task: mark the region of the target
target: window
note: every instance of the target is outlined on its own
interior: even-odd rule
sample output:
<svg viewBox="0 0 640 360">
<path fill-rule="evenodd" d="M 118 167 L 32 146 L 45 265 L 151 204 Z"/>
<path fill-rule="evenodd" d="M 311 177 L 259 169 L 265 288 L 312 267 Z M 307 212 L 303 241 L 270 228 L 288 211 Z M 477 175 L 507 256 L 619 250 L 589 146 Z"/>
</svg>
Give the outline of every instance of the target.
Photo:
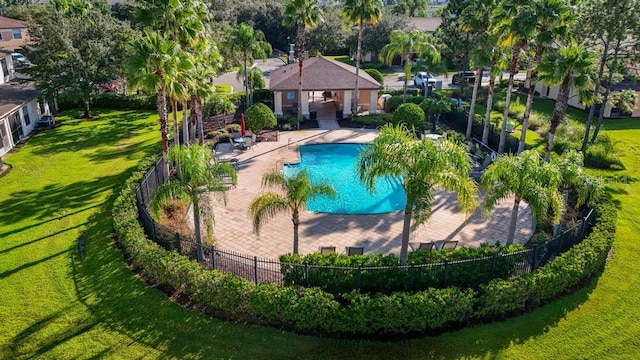
<svg viewBox="0 0 640 360">
<path fill-rule="evenodd" d="M 22 36 L 21 29 L 12 29 L 13 37 L 15 39 L 22 39 Z"/>
<path fill-rule="evenodd" d="M 26 106 L 22 108 L 22 110 L 24 118 L 25 125 L 28 126 L 30 125 L 30 121 L 28 109 Z"/>
</svg>

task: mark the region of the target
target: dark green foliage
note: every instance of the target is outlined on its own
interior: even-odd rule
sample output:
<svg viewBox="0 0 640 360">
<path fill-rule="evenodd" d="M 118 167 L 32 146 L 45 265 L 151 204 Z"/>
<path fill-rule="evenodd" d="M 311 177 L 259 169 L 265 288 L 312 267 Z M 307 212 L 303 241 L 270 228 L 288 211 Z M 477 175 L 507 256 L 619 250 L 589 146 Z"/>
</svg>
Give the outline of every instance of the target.
<svg viewBox="0 0 640 360">
<path fill-rule="evenodd" d="M 371 63 L 366 63 L 362 64 L 362 68 L 366 70 L 376 70 L 380 72 L 381 71 L 389 70 L 390 68 L 391 67 L 387 64 L 381 63 L 377 63 L 369 62 Z M 381 80 L 380 83 L 382 84 Z"/>
<path fill-rule="evenodd" d="M 254 134 L 259 134 L 262 129 L 275 127 L 277 125 L 277 121 L 276 117 L 274 113 L 269 107 L 262 103 L 256 103 L 248 108 L 245 114 L 245 120 L 246 128 L 250 130 Z"/>
<path fill-rule="evenodd" d="M 155 94 L 145 95 L 147 94 L 129 94 L 105 93 L 107 92 L 96 95 L 91 101 L 92 107 L 112 109 L 118 109 L 122 110 L 126 109 L 137 110 L 156 110 L 156 98 Z M 76 108 L 83 107 L 84 105 L 80 99 L 76 97 L 64 96 L 60 96 L 58 99 L 58 105 L 61 111 Z"/>
<path fill-rule="evenodd" d="M 601 204 L 597 209 L 597 222 L 588 238 L 573 247 L 546 265 L 531 273 L 524 274 L 512 280 L 495 280 L 485 285 L 481 285 L 477 316 L 504 316 L 517 311 L 522 311 L 532 306 L 537 306 L 568 292 L 577 286 L 582 280 L 593 277 L 604 265 L 609 251 L 612 247 L 616 229 L 616 209 L 611 203 Z"/>
<path fill-rule="evenodd" d="M 241 130 L 241 125 L 239 124 L 230 124 L 226 126 L 225 129 L 228 133 L 239 133 Z"/>
<path fill-rule="evenodd" d="M 405 290 L 422 290 L 432 287 L 438 288 L 443 287 L 444 262 L 462 261 L 463 262 L 447 265 L 447 286 L 474 287 L 493 278 L 506 278 L 513 274 L 516 265 L 523 260 L 523 256 L 513 255 L 504 257 L 497 255 L 516 253 L 525 249 L 520 245 L 511 245 L 506 247 L 483 244 L 478 248 L 461 248 L 451 252 L 442 250 L 429 252 L 419 251 L 410 252 L 408 260 L 410 267 L 404 270 L 396 268 L 401 263 L 395 255 L 383 255 L 378 253 L 367 255 L 352 256 L 333 254 L 324 255 L 315 253 L 304 256 L 287 254 L 279 257 L 282 264 L 281 271 L 286 285 L 300 285 L 318 287 L 330 293 L 341 294 L 357 289 L 371 293 L 388 293 Z M 464 260 L 485 258 L 487 259 L 471 262 L 464 262 Z M 387 269 L 366 269 L 373 267 L 391 267 Z M 431 264 L 434 266 L 420 266 Z"/>
<path fill-rule="evenodd" d="M 426 125 L 425 120 L 425 113 L 420 106 L 414 103 L 406 103 L 399 106 L 393 114 L 393 122 L 396 124 L 405 124 L 408 128 L 413 129 L 420 131 L 424 130 Z"/>
<path fill-rule="evenodd" d="M 253 98 L 254 102 L 266 102 L 271 101 L 273 97 L 273 93 L 267 89 L 255 89 L 253 93 Z"/>
<path fill-rule="evenodd" d="M 443 113 L 440 121 L 449 127 L 459 132 L 464 133 L 467 126 L 468 116 L 466 112 L 452 108 L 451 112 Z M 475 115 L 472 127 L 472 137 L 478 139 L 482 139 L 483 123 L 484 119 L 483 116 Z M 489 134 L 489 147 L 496 150 L 498 147 L 500 135 L 500 129 L 495 127 L 492 124 Z M 505 153 L 516 153 L 517 151 L 519 138 L 513 136 L 507 135 L 505 139 Z"/>
<path fill-rule="evenodd" d="M 620 160 L 617 155 L 615 144 L 608 135 L 599 135 L 594 143 L 590 145 L 585 152 L 584 159 L 585 166 L 594 168 L 605 169 L 624 169 L 624 165 Z"/>
<path fill-rule="evenodd" d="M 164 285 L 171 291 L 179 290 L 199 306 L 206 308 L 222 317 L 249 323 L 265 323 L 300 330 L 311 330 L 331 333 L 372 334 L 400 334 L 437 329 L 475 319 L 500 317 L 539 305 L 573 289 L 584 279 L 594 276 L 603 266 L 615 235 L 616 209 L 610 204 L 601 204 L 597 210 L 597 223 L 588 238 L 543 267 L 513 279 L 496 280 L 481 286 L 479 292 L 451 287 L 443 289 L 430 288 L 416 293 L 399 292 L 388 295 L 381 294 L 371 295 L 354 291 L 338 297 L 317 288 L 282 287 L 274 284 L 256 285 L 242 278 L 209 270 L 175 252 L 169 252 L 147 239 L 137 218 L 135 191 L 139 182 L 157 159 L 149 158 L 142 161 L 139 168 L 128 181 L 113 206 L 113 224 L 118 240 L 131 262 L 151 283 Z M 395 262 L 391 257 L 379 255 L 374 261 L 384 264 Z M 367 256 L 344 260 L 355 263 L 368 261 Z M 452 259 L 461 255 L 429 255 L 444 256 Z"/>
<path fill-rule="evenodd" d="M 392 114 L 384 113 L 379 114 L 367 115 L 358 116 L 354 120 L 355 122 L 375 127 L 380 127 L 388 123 L 392 123 Z"/>
<path fill-rule="evenodd" d="M 375 69 L 371 68 L 369 69 L 365 69 L 364 71 L 377 81 L 382 85 L 384 84 L 384 78 L 381 72 Z"/>
<path fill-rule="evenodd" d="M 404 101 L 403 96 L 399 95 L 400 96 L 393 96 L 387 99 L 385 103 L 385 110 L 387 113 L 391 113 L 395 112 L 397 108 L 401 105 L 406 102 L 407 103 L 419 104 L 425 99 L 421 96 L 407 96 L 406 101 Z"/>
</svg>

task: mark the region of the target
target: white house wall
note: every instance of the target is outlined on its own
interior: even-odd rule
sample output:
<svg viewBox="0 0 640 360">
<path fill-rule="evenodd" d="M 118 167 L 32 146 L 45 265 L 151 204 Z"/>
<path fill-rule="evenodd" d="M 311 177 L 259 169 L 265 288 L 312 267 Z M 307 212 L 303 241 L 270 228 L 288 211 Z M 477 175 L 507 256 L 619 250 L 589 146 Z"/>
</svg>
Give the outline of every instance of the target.
<svg viewBox="0 0 640 360">
<path fill-rule="evenodd" d="M 0 127 L 3 127 L 7 135 L 8 139 L 0 140 L 0 156 L 4 155 L 17 145 L 13 141 L 11 134 L 12 130 L 9 124 L 8 118 L 17 112 L 19 113 L 20 121 L 23 132 L 22 140 L 29 135 L 35 130 L 37 122 L 40 117 L 39 107 L 37 99 L 35 98 L 0 118 Z M 25 117 L 26 112 L 29 114 L 29 125 L 26 124 Z"/>
</svg>

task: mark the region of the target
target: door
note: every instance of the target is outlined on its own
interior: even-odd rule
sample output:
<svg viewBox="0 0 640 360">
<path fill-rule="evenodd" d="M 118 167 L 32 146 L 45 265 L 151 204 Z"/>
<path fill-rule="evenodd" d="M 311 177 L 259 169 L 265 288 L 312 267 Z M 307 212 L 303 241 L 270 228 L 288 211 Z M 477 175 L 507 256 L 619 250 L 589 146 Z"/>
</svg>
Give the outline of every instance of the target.
<svg viewBox="0 0 640 360">
<path fill-rule="evenodd" d="M 6 126 L 6 122 L 7 121 L 4 120 L 0 121 L 0 149 L 2 149 L 1 153 L 5 153 L 10 150 L 11 146 Z"/>
<path fill-rule="evenodd" d="M 24 134 L 20 119 L 19 112 L 16 111 L 16 112 L 12 114 L 8 117 L 9 125 L 10 130 L 14 145 L 18 143 Z"/>
</svg>

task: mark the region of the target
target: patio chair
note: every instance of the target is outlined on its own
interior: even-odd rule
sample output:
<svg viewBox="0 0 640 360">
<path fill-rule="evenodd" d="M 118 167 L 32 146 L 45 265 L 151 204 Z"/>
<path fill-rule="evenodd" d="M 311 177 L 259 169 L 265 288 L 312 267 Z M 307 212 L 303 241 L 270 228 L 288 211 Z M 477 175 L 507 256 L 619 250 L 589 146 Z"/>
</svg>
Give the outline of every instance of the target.
<svg viewBox="0 0 640 360">
<path fill-rule="evenodd" d="M 491 156 L 487 156 L 481 165 L 475 167 L 471 169 L 470 175 L 473 179 L 477 181 L 481 178 L 482 174 L 487 167 L 491 164 L 492 160 Z"/>
<path fill-rule="evenodd" d="M 435 243 L 433 242 L 429 242 L 425 243 L 420 243 L 417 249 L 419 251 L 425 251 L 429 252 L 433 250 L 434 249 Z"/>
<path fill-rule="evenodd" d="M 364 249 L 363 247 L 346 247 L 346 253 L 348 256 L 357 255 L 363 255 Z"/>
<path fill-rule="evenodd" d="M 336 251 L 336 247 L 334 246 L 324 246 L 319 248 L 319 251 L 321 255 L 326 255 L 337 252 Z"/>
<path fill-rule="evenodd" d="M 458 243 L 458 241 L 444 241 L 440 250 L 453 251 L 456 247 Z"/>
</svg>

